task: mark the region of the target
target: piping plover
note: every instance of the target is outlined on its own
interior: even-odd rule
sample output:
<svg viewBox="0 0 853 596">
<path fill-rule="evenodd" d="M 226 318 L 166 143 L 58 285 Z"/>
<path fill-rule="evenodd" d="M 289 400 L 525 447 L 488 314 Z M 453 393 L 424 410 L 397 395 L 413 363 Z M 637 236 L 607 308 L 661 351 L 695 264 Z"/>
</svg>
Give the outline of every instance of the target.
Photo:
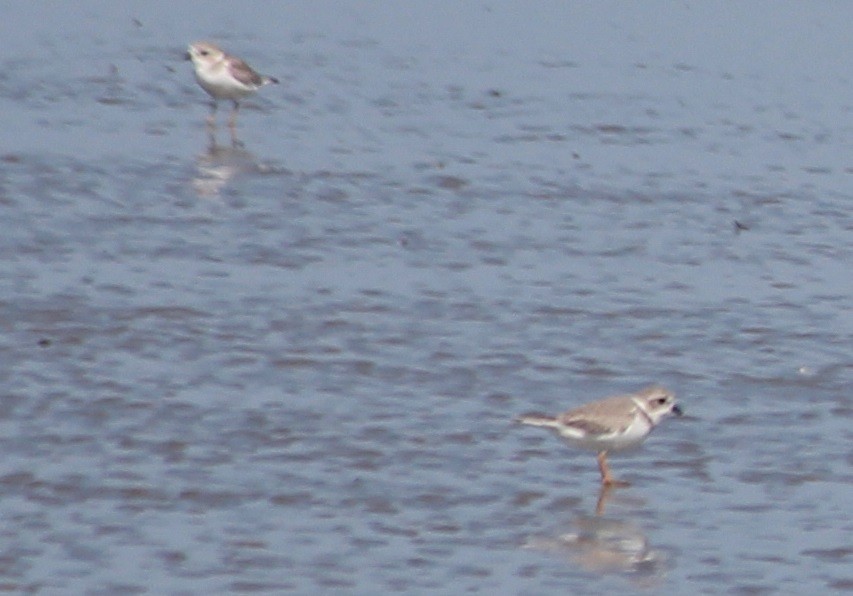
<svg viewBox="0 0 853 596">
<path fill-rule="evenodd" d="M 626 485 L 627 483 L 615 480 L 611 475 L 607 461 L 608 452 L 630 448 L 639 445 L 662 419 L 670 414 L 683 415 L 676 402 L 674 394 L 660 386 L 650 386 L 636 393 L 616 396 L 589 403 L 553 417 L 541 414 L 525 414 L 517 419 L 519 423 L 549 428 L 555 431 L 570 444 L 596 451 L 603 486 Z"/>
<path fill-rule="evenodd" d="M 241 59 L 227 54 L 214 44 L 206 42 L 196 42 L 188 46 L 187 59 L 192 61 L 197 82 L 213 98 L 212 111 L 207 122 L 214 125 L 218 99 L 232 100 L 233 108 L 229 121 L 229 128 L 234 129 L 241 99 L 252 94 L 265 85 L 279 82 L 276 78 L 259 74 Z"/>
</svg>

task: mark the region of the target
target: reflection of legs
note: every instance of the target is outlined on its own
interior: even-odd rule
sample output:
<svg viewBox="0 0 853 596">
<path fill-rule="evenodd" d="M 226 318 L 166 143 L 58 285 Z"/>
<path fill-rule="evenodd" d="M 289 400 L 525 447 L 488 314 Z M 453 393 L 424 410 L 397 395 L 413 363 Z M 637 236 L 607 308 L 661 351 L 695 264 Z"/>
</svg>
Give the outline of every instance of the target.
<svg viewBox="0 0 853 596">
<path fill-rule="evenodd" d="M 617 480 L 612 477 L 607 461 L 607 451 L 602 451 L 598 453 L 597 459 L 600 471 L 602 484 L 608 486 L 628 486 L 629 483 Z"/>
</svg>

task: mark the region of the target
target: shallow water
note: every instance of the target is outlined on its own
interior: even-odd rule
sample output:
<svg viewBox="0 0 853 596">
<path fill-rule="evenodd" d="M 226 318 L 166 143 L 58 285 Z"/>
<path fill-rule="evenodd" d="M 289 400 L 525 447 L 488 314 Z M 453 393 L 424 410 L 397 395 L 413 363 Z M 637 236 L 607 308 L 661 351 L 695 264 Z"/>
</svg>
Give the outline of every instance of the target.
<svg viewBox="0 0 853 596">
<path fill-rule="evenodd" d="M 0 26 L 7 47 L 0 79 L 0 106 L 6 116 L 0 160 L 2 354 L 0 509 L 4 522 L 0 589 L 24 593 L 156 594 L 321 592 L 542 593 L 811 593 L 851 590 L 851 334 L 850 59 L 846 7 L 787 3 L 732 5 L 594 3 L 589 5 L 410 3 L 399 6 L 353 2 L 265 6 L 237 16 L 229 4 L 177 7 L 155 4 L 17 5 Z M 675 389 L 690 417 L 666 421 L 640 450 L 611 458 L 613 470 L 633 486 L 600 495 L 594 456 L 569 449 L 546 433 L 511 424 L 525 410 L 556 411 L 657 381 Z M 207 137 L 205 100 L 181 56 L 187 41 L 211 37 L 285 84 L 266 88 L 241 110 L 236 147 L 223 127 Z"/>
</svg>

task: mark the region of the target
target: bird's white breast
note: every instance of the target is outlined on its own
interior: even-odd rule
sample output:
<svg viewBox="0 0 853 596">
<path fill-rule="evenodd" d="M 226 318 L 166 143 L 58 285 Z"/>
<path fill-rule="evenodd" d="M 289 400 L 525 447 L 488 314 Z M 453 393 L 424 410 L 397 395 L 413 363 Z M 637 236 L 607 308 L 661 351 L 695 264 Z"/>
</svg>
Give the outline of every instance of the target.
<svg viewBox="0 0 853 596">
<path fill-rule="evenodd" d="M 589 433 L 579 429 L 567 427 L 560 430 L 560 435 L 570 443 L 580 447 L 597 451 L 605 450 L 614 451 L 635 447 L 641 443 L 649 433 L 652 427 L 647 418 L 636 411 L 627 427 L 623 424 L 612 430 L 602 433 Z"/>
</svg>

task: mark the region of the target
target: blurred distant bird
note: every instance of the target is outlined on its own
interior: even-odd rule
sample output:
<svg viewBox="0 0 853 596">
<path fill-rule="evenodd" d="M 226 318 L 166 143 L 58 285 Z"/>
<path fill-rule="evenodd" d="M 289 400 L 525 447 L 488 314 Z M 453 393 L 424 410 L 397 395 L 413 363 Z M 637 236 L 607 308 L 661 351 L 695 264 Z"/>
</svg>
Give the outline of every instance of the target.
<svg viewBox="0 0 853 596">
<path fill-rule="evenodd" d="M 197 82 L 213 99 L 212 110 L 207 122 L 213 127 L 219 99 L 229 100 L 233 101 L 233 109 L 229 119 L 229 128 L 234 129 L 241 99 L 252 94 L 265 85 L 280 82 L 276 78 L 259 74 L 241 59 L 227 54 L 214 44 L 206 42 L 195 42 L 188 47 L 187 59 L 192 61 Z"/>
</svg>

